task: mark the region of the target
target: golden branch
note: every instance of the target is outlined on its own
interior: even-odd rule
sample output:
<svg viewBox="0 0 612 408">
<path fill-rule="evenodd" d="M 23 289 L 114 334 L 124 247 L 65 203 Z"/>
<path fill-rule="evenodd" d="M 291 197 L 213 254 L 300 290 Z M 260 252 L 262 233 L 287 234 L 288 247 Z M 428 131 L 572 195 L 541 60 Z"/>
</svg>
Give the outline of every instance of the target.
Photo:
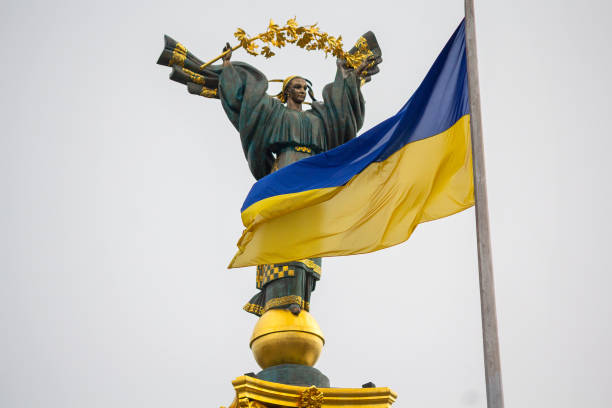
<svg viewBox="0 0 612 408">
<path fill-rule="evenodd" d="M 368 48 L 367 42 L 362 37 L 355 45 L 358 51 L 352 54 L 343 51 L 342 36 L 335 37 L 320 31 L 317 24 L 303 26 L 299 25 L 294 17 L 288 20 L 285 26 L 281 27 L 270 20 L 267 31 L 250 38 L 242 28 L 238 28 L 234 35 L 240 44 L 232 48 L 232 52 L 239 48 L 244 48 L 246 52 L 254 56 L 261 55 L 266 58 L 270 58 L 275 55 L 270 46 L 281 48 L 289 44 L 293 44 L 301 48 L 311 51 L 319 50 L 324 52 L 326 57 L 330 54 L 335 57 L 346 60 L 347 65 L 355 69 L 373 53 Z M 202 65 L 199 69 L 203 69 L 228 54 L 231 50 L 227 50 L 216 58 Z M 255 41 L 261 41 L 264 45 L 258 53 L 259 46 Z"/>
</svg>

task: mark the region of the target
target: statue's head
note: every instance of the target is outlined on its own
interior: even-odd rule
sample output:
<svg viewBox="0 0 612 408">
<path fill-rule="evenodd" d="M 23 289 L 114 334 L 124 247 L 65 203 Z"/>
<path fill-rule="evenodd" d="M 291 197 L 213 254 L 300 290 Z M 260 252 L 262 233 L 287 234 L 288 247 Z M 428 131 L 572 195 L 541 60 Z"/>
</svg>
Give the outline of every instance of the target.
<svg viewBox="0 0 612 408">
<path fill-rule="evenodd" d="M 308 94 L 314 102 L 315 101 L 314 94 L 312 90 L 310 81 L 300 76 L 291 76 L 282 81 L 283 85 L 281 91 L 276 97 L 282 102 L 286 103 L 290 100 L 294 103 L 300 105 L 305 102 L 306 95 Z M 281 80 L 272 80 L 269 82 L 281 82 Z"/>
<path fill-rule="evenodd" d="M 290 100 L 297 104 L 302 104 L 305 100 L 308 90 L 309 85 L 304 78 L 297 76 L 292 78 L 284 85 L 282 90 L 285 102 Z"/>
</svg>

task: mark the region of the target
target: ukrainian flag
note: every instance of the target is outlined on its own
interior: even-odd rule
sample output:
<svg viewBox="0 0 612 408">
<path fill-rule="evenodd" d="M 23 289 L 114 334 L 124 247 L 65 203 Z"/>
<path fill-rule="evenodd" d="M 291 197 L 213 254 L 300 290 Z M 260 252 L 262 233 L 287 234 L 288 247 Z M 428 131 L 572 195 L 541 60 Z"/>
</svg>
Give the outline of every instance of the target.
<svg viewBox="0 0 612 408">
<path fill-rule="evenodd" d="M 252 188 L 241 210 L 243 223 L 246 229 L 238 243 L 239 250 L 230 264 L 229 268 L 291 261 L 298 259 L 367 253 L 392 246 L 407 240 L 418 224 L 448 216 L 468 208 L 474 204 L 473 182 L 464 23 L 462 22 L 441 52 L 418 89 L 398 113 L 356 138 L 332 150 L 299 161 L 259 180 Z"/>
</svg>

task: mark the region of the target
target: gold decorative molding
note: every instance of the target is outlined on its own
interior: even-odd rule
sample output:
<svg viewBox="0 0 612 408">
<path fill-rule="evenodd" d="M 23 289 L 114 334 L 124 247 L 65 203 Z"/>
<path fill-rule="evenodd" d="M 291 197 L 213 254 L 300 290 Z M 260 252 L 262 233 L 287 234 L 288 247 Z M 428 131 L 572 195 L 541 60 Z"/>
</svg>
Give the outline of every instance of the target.
<svg viewBox="0 0 612 408">
<path fill-rule="evenodd" d="M 218 89 L 210 89 L 203 87 L 201 92 L 200 93 L 201 96 L 212 98 L 218 96 Z"/>
<path fill-rule="evenodd" d="M 242 309 L 250 313 L 253 313 L 259 316 L 263 315 L 264 311 L 263 307 L 259 305 L 250 303 L 247 303 Z"/>
<path fill-rule="evenodd" d="M 168 61 L 168 66 L 178 65 L 182 67 L 184 67 L 185 60 L 186 58 L 187 50 L 182 44 L 178 43 L 176 43 L 176 45 L 173 51 L 172 56 L 169 62 Z"/>
<path fill-rule="evenodd" d="M 269 408 L 255 400 L 251 400 L 248 398 L 240 398 L 238 403 L 238 407 L 241 408 Z"/>
<path fill-rule="evenodd" d="M 298 262 L 302 263 L 306 266 L 311 269 L 316 273 L 320 275 L 322 274 L 321 267 L 312 260 L 312 259 L 307 258 L 297 261 Z M 299 151 L 310 153 L 313 151 L 309 148 L 301 146 L 296 146 L 294 150 Z"/>
<path fill-rule="evenodd" d="M 296 304 L 300 306 L 300 308 L 305 308 L 305 303 L 302 297 L 295 295 L 290 295 L 277 298 L 273 298 L 266 302 L 264 308 L 264 312 L 269 310 L 275 308 L 292 304 Z"/>
<path fill-rule="evenodd" d="M 324 397 L 323 393 L 315 386 L 311 386 L 302 392 L 298 404 L 300 408 L 321 408 L 323 403 Z"/>
<path fill-rule="evenodd" d="M 247 404 L 260 404 L 244 406 L 244 408 L 265 408 L 270 406 L 304 408 L 389 408 L 397 398 L 397 394 L 387 387 L 367 388 L 323 388 L 294 386 L 264 381 L 248 376 L 242 376 L 235 379 L 232 383 L 236 392 L 236 398 L 239 403 L 233 406 L 241 408 L 240 402 L 245 400 Z"/>
<path fill-rule="evenodd" d="M 203 76 L 192 71 L 186 68 L 182 68 L 183 72 L 189 76 L 191 80 L 191 82 L 201 85 L 205 85 L 206 82 L 204 77 Z"/>
<path fill-rule="evenodd" d="M 256 401 L 249 400 L 248 398 L 242 398 L 237 402 L 236 398 L 228 408 L 269 408 L 267 406 Z M 219 408 L 227 408 L 223 406 L 222 406 Z"/>
</svg>

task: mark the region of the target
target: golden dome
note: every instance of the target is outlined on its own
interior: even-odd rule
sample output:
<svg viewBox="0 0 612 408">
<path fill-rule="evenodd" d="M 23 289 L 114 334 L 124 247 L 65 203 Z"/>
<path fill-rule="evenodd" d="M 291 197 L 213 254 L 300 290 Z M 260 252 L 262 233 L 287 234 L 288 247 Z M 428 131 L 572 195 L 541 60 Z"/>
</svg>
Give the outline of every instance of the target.
<svg viewBox="0 0 612 408">
<path fill-rule="evenodd" d="M 324 337 L 319 325 L 311 314 L 303 309 L 297 316 L 285 309 L 271 309 L 262 315 L 255 326 L 250 342 L 250 346 L 257 362 L 263 369 L 280 364 L 299 364 L 309 366 L 314 366 L 324 345 Z"/>
</svg>

